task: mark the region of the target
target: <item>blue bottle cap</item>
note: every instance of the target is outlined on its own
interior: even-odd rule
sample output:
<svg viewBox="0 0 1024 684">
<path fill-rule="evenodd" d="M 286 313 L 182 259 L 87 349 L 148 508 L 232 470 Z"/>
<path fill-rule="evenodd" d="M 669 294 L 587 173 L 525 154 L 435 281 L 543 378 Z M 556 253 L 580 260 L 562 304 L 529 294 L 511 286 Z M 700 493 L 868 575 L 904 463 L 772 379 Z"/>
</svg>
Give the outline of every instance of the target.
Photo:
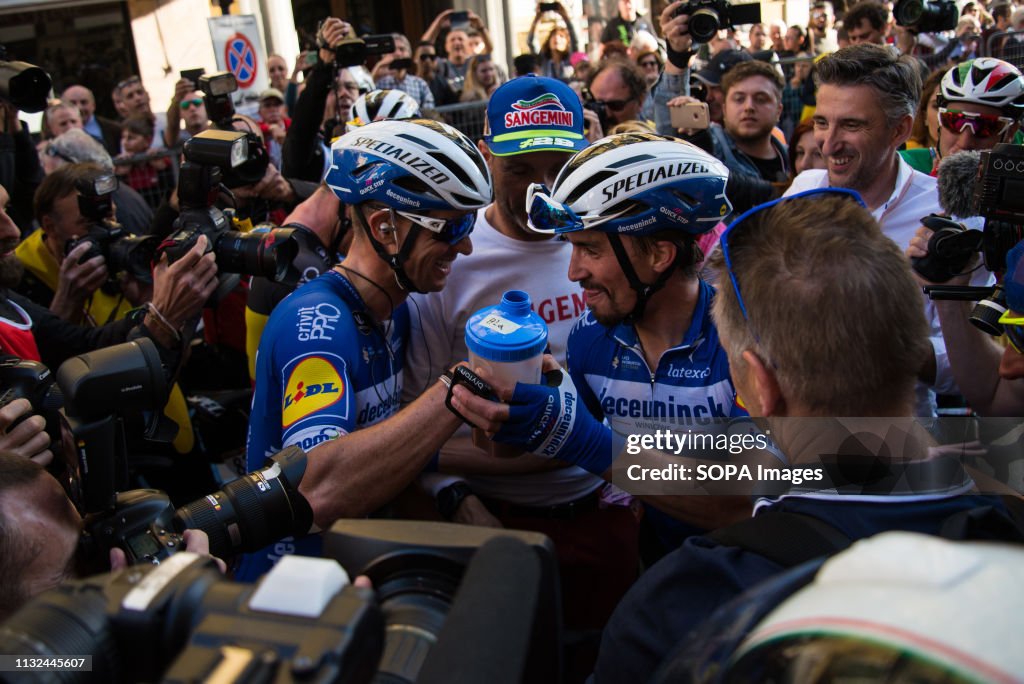
<svg viewBox="0 0 1024 684">
<path fill-rule="evenodd" d="M 472 315 L 466 325 L 465 338 L 467 348 L 478 357 L 497 362 L 515 362 L 529 359 L 542 353 L 546 347 L 548 332 L 546 324 L 541 317 L 531 310 L 530 297 L 525 291 L 511 290 L 504 293 L 500 304 L 482 309 Z"/>
</svg>

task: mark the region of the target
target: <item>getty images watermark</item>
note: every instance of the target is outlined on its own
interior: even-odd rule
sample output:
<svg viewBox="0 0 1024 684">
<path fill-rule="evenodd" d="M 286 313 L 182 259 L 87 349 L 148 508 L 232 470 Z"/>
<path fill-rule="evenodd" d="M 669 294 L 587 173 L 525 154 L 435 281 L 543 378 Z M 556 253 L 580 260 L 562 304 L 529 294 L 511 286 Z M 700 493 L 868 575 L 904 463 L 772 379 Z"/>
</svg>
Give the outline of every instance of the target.
<svg viewBox="0 0 1024 684">
<path fill-rule="evenodd" d="M 612 465 L 612 483 L 635 495 L 777 495 L 798 490 L 859 495 L 913 495 L 959 492 L 1005 493 L 1024 490 L 1024 428 L 1018 418 L 1010 420 L 963 418 L 924 419 L 898 418 L 803 418 L 749 419 L 742 419 L 667 424 L 644 423 L 634 432 L 617 435 L 617 455 Z"/>
</svg>

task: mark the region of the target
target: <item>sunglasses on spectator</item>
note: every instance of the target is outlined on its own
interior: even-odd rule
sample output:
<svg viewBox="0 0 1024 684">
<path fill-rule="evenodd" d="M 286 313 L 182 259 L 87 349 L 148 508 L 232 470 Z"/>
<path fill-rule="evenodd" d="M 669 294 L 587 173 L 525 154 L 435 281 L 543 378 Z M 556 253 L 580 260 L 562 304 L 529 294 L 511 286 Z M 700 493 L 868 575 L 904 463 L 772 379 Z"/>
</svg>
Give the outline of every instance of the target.
<svg viewBox="0 0 1024 684">
<path fill-rule="evenodd" d="M 634 100 L 628 99 L 593 99 L 594 104 L 603 104 L 608 109 L 614 112 L 621 112 L 626 109 L 626 106 Z"/>
<path fill-rule="evenodd" d="M 457 217 L 448 219 L 426 216 L 399 210 L 393 210 L 393 213 L 403 217 L 415 224 L 431 232 L 434 239 L 449 245 L 454 245 L 470 235 L 474 227 L 476 218 L 476 212 L 467 213 Z"/>
<path fill-rule="evenodd" d="M 964 112 L 957 110 L 939 107 L 939 124 L 944 128 L 958 134 L 969 127 L 973 136 L 982 138 L 1003 135 L 1015 121 L 1008 117 L 977 113 Z"/>
<path fill-rule="evenodd" d="M 719 240 L 725 266 L 741 312 L 749 330 L 756 341 L 760 342 L 759 337 L 751 325 L 747 309 L 743 299 L 740 286 L 734 270 L 731 245 L 735 243 L 736 237 L 740 233 L 744 223 L 754 215 L 769 209 L 781 203 L 799 199 L 809 199 L 826 196 L 846 196 L 866 208 L 865 204 L 858 193 L 849 189 L 834 187 L 812 189 L 755 206 L 742 214 L 729 224 Z"/>
<path fill-rule="evenodd" d="M 438 55 L 430 53 L 424 53 L 419 56 L 419 61 L 433 61 L 438 59 Z"/>
<path fill-rule="evenodd" d="M 203 103 L 203 98 L 193 98 L 195 99 L 185 100 L 181 101 L 180 106 L 183 110 L 187 109 L 191 106 L 200 107 Z"/>
</svg>

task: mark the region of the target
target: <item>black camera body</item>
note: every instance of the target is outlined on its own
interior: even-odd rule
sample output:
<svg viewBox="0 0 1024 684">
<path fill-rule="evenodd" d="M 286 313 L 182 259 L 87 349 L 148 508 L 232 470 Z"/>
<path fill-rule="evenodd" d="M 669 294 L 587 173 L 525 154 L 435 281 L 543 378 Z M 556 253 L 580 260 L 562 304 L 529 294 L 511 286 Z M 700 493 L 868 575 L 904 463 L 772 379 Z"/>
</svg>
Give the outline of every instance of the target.
<svg viewBox="0 0 1024 684">
<path fill-rule="evenodd" d="M 1000 142 L 992 150 L 980 152 L 981 164 L 979 181 L 975 185 L 978 212 L 985 220 L 981 249 L 986 269 L 995 272 L 1003 272 L 1006 268 L 1006 255 L 1024 236 L 1024 146 Z"/>
<path fill-rule="evenodd" d="M 733 4 L 726 0 L 690 0 L 675 11 L 674 16 L 685 14 L 689 15 L 688 24 L 688 31 L 694 42 L 707 44 L 722 28 L 732 28 L 736 25 L 761 23 L 761 10 L 759 2 Z"/>
<path fill-rule="evenodd" d="M 51 449 L 55 449 L 62 440 L 60 409 L 63 405 L 63 397 L 53 375 L 46 365 L 39 362 L 9 356 L 0 358 L 0 409 L 18 398 L 28 399 L 33 410 L 8 427 L 8 431 L 32 415 L 39 415 L 44 417 L 46 423 L 45 430 L 51 441 Z"/>
<path fill-rule="evenodd" d="M 11 618 L 0 633 L 0 654 L 26 653 L 92 656 L 91 671 L 73 672 L 65 681 L 117 684 L 121 682 L 185 682 L 208 681 L 235 682 L 370 682 L 380 654 L 384 633 L 383 617 L 369 590 L 346 586 L 328 599 L 317 614 L 277 613 L 259 609 L 257 595 L 268 583 L 257 585 L 232 583 L 222 578 L 212 560 L 184 552 L 159 566 L 134 566 L 118 572 L 65 583 L 33 600 Z M 277 585 L 279 591 L 287 592 L 288 587 Z"/>
<path fill-rule="evenodd" d="M 138 489 L 117 493 L 113 510 L 91 516 L 85 520 L 86 540 L 101 547 L 95 550 L 86 548 L 80 551 L 88 558 L 104 557 L 111 547 L 124 550 L 129 565 L 148 563 L 157 565 L 177 551 L 185 549 L 182 536 L 173 529 L 174 508 L 166 494 L 154 489 Z"/>
<path fill-rule="evenodd" d="M 65 583 L 25 604 L 0 630 L 0 653 L 48 657 L 92 655 L 92 670 L 71 681 L 112 683 L 145 681 L 182 682 L 420 682 L 485 681 L 486 673 L 509 672 L 508 681 L 560 682 L 561 656 L 560 592 L 553 543 L 539 533 L 415 521 L 349 520 L 336 523 L 325 537 L 325 559 L 285 558 L 256 585 L 224 581 L 212 561 L 187 552 L 173 555 L 157 567 L 139 564 L 118 572 Z M 368 574 L 376 592 L 344 584 L 338 563 L 352 576 Z"/>
<path fill-rule="evenodd" d="M 583 106 L 584 108 L 594 112 L 598 116 L 602 131 L 607 135 L 610 128 L 614 125 L 609 116 L 606 105 L 603 102 L 595 100 L 590 96 L 584 99 Z"/>
<path fill-rule="evenodd" d="M 7 55 L 6 48 L 0 44 L 0 100 L 10 102 L 16 109 L 28 113 L 36 113 L 45 110 L 47 106 L 47 99 L 52 86 L 51 80 L 48 74 L 41 68 L 25 62 L 15 61 L 7 61 Z"/>
<path fill-rule="evenodd" d="M 317 42 L 318 48 L 331 50 L 334 54 L 334 65 L 338 68 L 342 68 L 364 64 L 369 57 L 387 54 L 394 52 L 396 48 L 393 36 L 389 34 L 376 34 L 359 37 L 346 37 L 332 45 L 327 45 L 322 38 L 321 27 L 318 25 L 317 36 Z"/>
<path fill-rule="evenodd" d="M 102 172 L 76 182 L 77 199 L 80 213 L 87 222 L 86 235 L 66 241 L 65 256 L 83 242 L 92 246 L 79 260 L 80 264 L 97 256 L 103 256 L 110 276 L 102 289 L 111 294 L 116 294 L 120 288 L 116 274 L 126 273 L 142 283 L 152 283 L 151 265 L 157 244 L 156 238 L 152 236 L 135 236 L 114 220 L 112 193 L 118 188 L 118 181 L 115 175 Z"/>
<path fill-rule="evenodd" d="M 959 13 L 955 0 L 898 0 L 893 8 L 893 12 L 897 25 L 913 29 L 918 33 L 928 33 L 948 31 L 955 29 L 959 20 Z"/>
<path fill-rule="evenodd" d="M 198 134 L 184 144 L 185 161 L 180 167 L 178 192 L 181 211 L 173 226 L 173 232 L 158 246 L 158 253 L 166 253 L 172 264 L 194 247 L 200 235 L 207 236 L 210 251 L 214 253 L 220 273 L 262 276 L 278 281 L 285 277 L 299 247 L 291 229 L 277 229 L 258 234 L 235 231 L 225 213 L 214 206 L 226 170 L 236 169 L 252 160 L 248 150 L 250 133 L 211 129 Z"/>
</svg>

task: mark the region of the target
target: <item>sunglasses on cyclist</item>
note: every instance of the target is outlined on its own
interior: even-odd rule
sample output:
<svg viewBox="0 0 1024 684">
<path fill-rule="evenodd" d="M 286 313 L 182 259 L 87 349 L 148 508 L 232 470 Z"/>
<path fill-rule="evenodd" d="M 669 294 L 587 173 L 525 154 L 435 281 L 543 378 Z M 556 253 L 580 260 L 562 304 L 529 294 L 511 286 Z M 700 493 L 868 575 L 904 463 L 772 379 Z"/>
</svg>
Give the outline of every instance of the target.
<svg viewBox="0 0 1024 684">
<path fill-rule="evenodd" d="M 193 99 L 185 100 L 181 101 L 180 106 L 182 110 L 186 110 L 191 106 L 200 107 L 203 103 L 203 98 L 195 98 Z"/>
<path fill-rule="evenodd" d="M 448 219 L 426 216 L 400 210 L 393 210 L 393 213 L 403 217 L 415 224 L 429 231 L 434 239 L 450 245 L 454 245 L 470 235 L 474 227 L 476 219 L 476 212 L 470 212 L 457 217 Z"/>
<path fill-rule="evenodd" d="M 550 191 L 544 184 L 534 183 L 528 187 L 526 195 L 526 208 L 528 216 L 528 227 L 535 232 L 547 234 L 559 234 L 581 230 L 586 227 L 584 221 L 569 207 L 551 197 Z"/>
<path fill-rule="evenodd" d="M 962 133 L 964 129 L 969 128 L 973 136 L 983 138 L 1003 135 L 1014 122 L 1012 118 L 987 114 L 964 112 L 957 110 L 940 107 L 938 113 L 940 126 L 957 134 Z"/>
</svg>

